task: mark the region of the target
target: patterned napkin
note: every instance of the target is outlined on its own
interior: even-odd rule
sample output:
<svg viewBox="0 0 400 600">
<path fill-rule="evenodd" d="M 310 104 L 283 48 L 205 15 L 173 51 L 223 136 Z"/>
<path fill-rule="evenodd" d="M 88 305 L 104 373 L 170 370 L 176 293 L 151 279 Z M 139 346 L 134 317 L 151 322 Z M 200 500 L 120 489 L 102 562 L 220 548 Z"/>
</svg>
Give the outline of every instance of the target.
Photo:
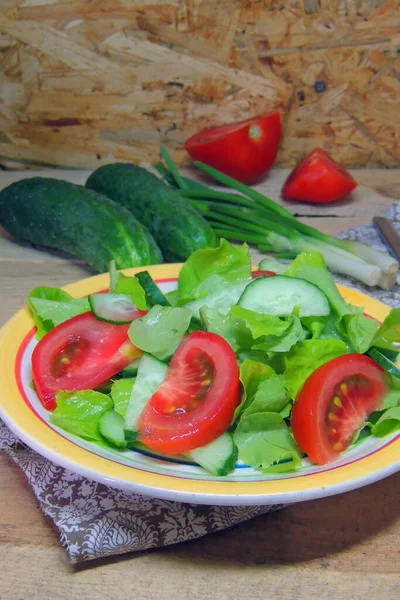
<svg viewBox="0 0 400 600">
<path fill-rule="evenodd" d="M 71 562 L 76 563 L 102 557 L 164 546 L 189 540 L 230 527 L 259 515 L 265 514 L 283 507 L 283 505 L 265 506 L 203 506 L 156 499 L 118 490 L 87 479 L 52 463 L 27 447 L 0 421 L 0 450 L 4 450 L 24 472 L 44 513 L 52 519 L 60 532 L 61 542 L 68 552 Z M 386 248 L 372 224 L 345 231 L 338 237 L 361 241 L 385 252 Z M 356 287 L 395 308 L 400 306 L 400 278 L 392 291 L 374 290 L 340 277 L 337 281 Z M 390 208 L 386 214 L 400 234 L 400 202 Z"/>
</svg>

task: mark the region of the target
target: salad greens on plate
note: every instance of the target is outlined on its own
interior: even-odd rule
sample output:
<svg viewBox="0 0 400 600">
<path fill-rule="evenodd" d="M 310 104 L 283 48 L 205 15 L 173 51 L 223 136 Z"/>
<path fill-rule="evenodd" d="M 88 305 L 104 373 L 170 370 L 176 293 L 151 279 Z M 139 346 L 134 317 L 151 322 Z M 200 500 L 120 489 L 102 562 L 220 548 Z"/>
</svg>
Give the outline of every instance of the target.
<svg viewBox="0 0 400 600">
<path fill-rule="evenodd" d="M 400 348 L 400 309 L 392 309 L 382 324 L 342 298 L 320 252 L 304 251 L 287 265 L 279 263 L 262 262 L 257 272 L 253 273 L 247 244 L 237 247 L 222 239 L 219 247 L 196 250 L 182 266 L 175 289 L 164 294 L 146 271 L 130 277 L 110 266 L 110 290 L 83 298 L 75 298 L 57 288 L 37 287 L 29 294 L 28 302 L 37 330 L 38 343 L 32 354 L 33 383 L 40 400 L 50 412 L 51 424 L 101 446 L 110 445 L 121 450 L 145 447 L 157 455 L 173 455 L 196 462 L 214 475 L 227 475 L 239 462 L 266 473 L 283 473 L 299 469 L 305 456 L 318 465 L 338 459 L 342 451 L 370 436 L 383 437 L 400 429 L 400 372 L 395 362 Z"/>
</svg>

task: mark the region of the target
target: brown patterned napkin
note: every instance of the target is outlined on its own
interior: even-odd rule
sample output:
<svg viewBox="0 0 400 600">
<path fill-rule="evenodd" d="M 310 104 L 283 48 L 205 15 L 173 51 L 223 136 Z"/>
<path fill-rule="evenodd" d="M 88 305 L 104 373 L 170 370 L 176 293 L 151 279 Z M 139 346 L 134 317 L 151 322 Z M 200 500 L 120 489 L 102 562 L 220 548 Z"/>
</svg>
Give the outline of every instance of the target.
<svg viewBox="0 0 400 600">
<path fill-rule="evenodd" d="M 61 541 L 73 563 L 80 562 L 102 557 L 164 546 L 193 539 L 230 527 L 254 517 L 283 507 L 283 505 L 265 506 L 203 506 L 156 499 L 122 491 L 87 479 L 52 463 L 26 446 L 0 420 L 0 450 L 4 450 L 24 472 L 45 514 L 52 518 L 60 533 Z M 378 234 L 371 224 L 346 231 L 338 237 L 361 241 L 382 250 L 386 249 Z M 341 277 L 338 281 L 356 287 L 393 307 L 400 307 L 400 278 L 394 289 L 389 291 L 371 289 Z M 392 206 L 386 214 L 400 233 L 400 203 Z"/>
</svg>

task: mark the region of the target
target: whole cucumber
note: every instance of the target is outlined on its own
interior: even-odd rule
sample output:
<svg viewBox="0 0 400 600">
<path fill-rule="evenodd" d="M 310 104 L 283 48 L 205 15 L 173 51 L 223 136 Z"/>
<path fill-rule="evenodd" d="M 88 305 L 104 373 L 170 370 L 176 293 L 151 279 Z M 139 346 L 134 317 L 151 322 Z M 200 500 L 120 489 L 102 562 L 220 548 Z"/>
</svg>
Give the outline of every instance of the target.
<svg viewBox="0 0 400 600">
<path fill-rule="evenodd" d="M 99 168 L 91 174 L 86 183 L 87 187 L 108 196 L 113 200 L 126 208 L 147 227 L 160 247 L 165 258 L 170 261 L 179 261 L 186 260 L 197 248 L 216 247 L 218 242 L 214 231 L 201 215 L 174 189 L 167 185 L 146 169 L 127 163 L 112 163 Z"/>
<path fill-rule="evenodd" d="M 0 193 L 0 224 L 10 235 L 34 244 L 68 252 L 89 264 L 98 272 L 107 272 L 110 260 L 115 259 L 118 269 L 154 264 L 162 262 L 161 252 L 151 235 L 142 224 L 137 221 L 130 212 L 107 197 L 85 187 L 52 178 L 33 177 L 21 180 L 3 189 Z"/>
</svg>

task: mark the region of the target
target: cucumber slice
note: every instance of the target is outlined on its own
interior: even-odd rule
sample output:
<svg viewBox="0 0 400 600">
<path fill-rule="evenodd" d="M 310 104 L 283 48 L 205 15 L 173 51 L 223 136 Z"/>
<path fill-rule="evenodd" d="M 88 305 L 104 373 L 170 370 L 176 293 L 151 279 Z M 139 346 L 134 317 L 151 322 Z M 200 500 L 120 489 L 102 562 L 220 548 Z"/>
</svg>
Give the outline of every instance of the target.
<svg viewBox="0 0 400 600">
<path fill-rule="evenodd" d="M 238 450 L 233 440 L 233 436 L 230 433 L 226 432 L 212 442 L 204 446 L 191 451 L 187 456 L 197 463 L 211 474 L 219 476 L 225 476 L 232 472 L 235 468 L 238 455 Z"/>
<path fill-rule="evenodd" d="M 134 360 L 130 365 L 129 365 L 120 371 L 119 375 L 123 378 L 131 378 L 136 377 L 141 359 L 141 358 Z"/>
<path fill-rule="evenodd" d="M 228 286 L 208 295 L 183 305 L 183 306 L 191 311 L 194 317 L 200 320 L 200 309 L 205 306 L 218 309 L 224 314 L 227 314 L 232 306 L 237 303 L 237 302 L 242 295 L 249 282 L 245 282 L 231 286 Z"/>
<path fill-rule="evenodd" d="M 118 413 L 113 410 L 110 410 L 103 414 L 99 420 L 99 428 L 100 432 L 109 443 L 118 448 L 127 448 L 127 441 L 125 440 L 124 429 L 124 418 Z"/>
<path fill-rule="evenodd" d="M 398 351 L 380 348 L 379 347 L 379 352 L 384 355 L 384 356 L 390 360 L 395 363 L 397 360 L 399 356 L 399 352 Z"/>
<path fill-rule="evenodd" d="M 92 294 L 88 297 L 91 310 L 95 317 L 100 320 L 113 324 L 129 324 L 137 316 L 138 310 L 128 295 L 124 294 L 116 294 L 111 292 L 109 293 L 102 293 Z"/>
<path fill-rule="evenodd" d="M 144 291 L 146 296 L 146 301 L 150 307 L 155 305 L 168 306 L 172 306 L 168 300 L 161 291 L 150 275 L 148 271 L 143 271 L 136 274 L 135 276 L 138 280 Z"/>
<path fill-rule="evenodd" d="M 135 441 L 137 437 L 136 427 L 139 418 L 148 401 L 155 392 L 164 379 L 166 375 L 168 368 L 166 364 L 152 356 L 148 354 L 144 354 L 141 359 L 136 379 L 128 405 L 125 417 L 124 427 L 125 433 L 125 439 L 128 441 Z"/>
<path fill-rule="evenodd" d="M 277 316 L 283 316 L 291 314 L 296 306 L 299 310 L 299 317 L 316 316 L 326 316 L 330 314 L 330 306 L 327 298 L 323 292 L 316 286 L 302 279 L 280 275 L 275 276 L 261 277 L 254 280 L 248 285 L 239 299 L 238 305 L 249 310 L 263 314 L 267 314 Z"/>
<path fill-rule="evenodd" d="M 368 350 L 366 354 L 368 355 L 384 369 L 389 373 L 395 377 L 400 379 L 400 370 L 395 363 L 382 353 L 381 351 L 374 347 L 373 347 Z"/>
</svg>

